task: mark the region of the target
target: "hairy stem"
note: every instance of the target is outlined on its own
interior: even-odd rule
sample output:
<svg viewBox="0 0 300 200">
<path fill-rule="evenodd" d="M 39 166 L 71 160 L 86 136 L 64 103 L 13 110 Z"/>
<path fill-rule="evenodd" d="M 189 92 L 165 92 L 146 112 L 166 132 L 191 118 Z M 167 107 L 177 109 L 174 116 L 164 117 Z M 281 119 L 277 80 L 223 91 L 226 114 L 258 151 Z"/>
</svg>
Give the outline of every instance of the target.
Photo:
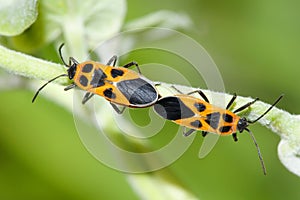
<svg viewBox="0 0 300 200">
<path fill-rule="evenodd" d="M 0 45 L 0 67 L 6 70 L 11 73 L 33 79 L 49 80 L 54 77 L 60 74 L 67 73 L 62 65 L 54 63 L 37 58 L 18 52 L 9 49 L 5 47 Z M 54 82 L 65 85 L 69 82 L 67 78 L 62 78 Z"/>
</svg>

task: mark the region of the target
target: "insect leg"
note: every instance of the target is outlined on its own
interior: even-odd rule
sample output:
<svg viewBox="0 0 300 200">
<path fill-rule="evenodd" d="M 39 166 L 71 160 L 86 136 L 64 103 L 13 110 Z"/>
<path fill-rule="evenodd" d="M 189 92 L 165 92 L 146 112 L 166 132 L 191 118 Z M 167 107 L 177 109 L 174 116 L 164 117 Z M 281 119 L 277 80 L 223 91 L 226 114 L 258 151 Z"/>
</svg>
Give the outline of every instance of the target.
<svg viewBox="0 0 300 200">
<path fill-rule="evenodd" d="M 76 85 L 74 83 L 70 85 L 65 88 L 64 87 L 64 91 L 66 91 L 72 89 L 76 87 Z"/>
<path fill-rule="evenodd" d="M 113 108 L 118 114 L 122 114 L 125 110 L 126 107 L 125 106 L 121 109 L 120 109 L 115 105 L 116 104 L 110 103 Z"/>
<path fill-rule="evenodd" d="M 172 88 L 178 92 L 179 94 L 183 94 L 183 92 L 181 91 L 173 85 L 170 87 Z"/>
<path fill-rule="evenodd" d="M 234 113 L 240 112 L 241 111 L 247 108 L 257 101 L 258 100 L 260 99 L 258 98 L 256 98 L 256 99 L 242 106 L 234 111 Z"/>
<path fill-rule="evenodd" d="M 190 95 L 196 93 L 198 93 L 208 104 L 209 102 L 209 101 L 206 95 L 199 89 L 196 90 L 188 93 L 185 95 Z M 183 92 L 179 90 L 179 89 L 172 85 L 171 87 L 177 91 L 178 93 L 183 94 Z"/>
<path fill-rule="evenodd" d="M 196 129 L 190 129 L 189 131 L 185 132 L 183 132 L 183 135 L 186 137 L 192 134 L 195 130 Z"/>
<path fill-rule="evenodd" d="M 239 141 L 238 140 L 237 135 L 238 134 L 234 133 L 232 135 L 235 142 Z"/>
<path fill-rule="evenodd" d="M 156 86 L 160 86 L 162 84 L 159 82 L 154 82 L 155 87 Z"/>
<path fill-rule="evenodd" d="M 90 92 L 87 92 L 84 96 L 83 101 L 82 99 L 82 104 L 84 104 L 90 99 L 92 99 L 90 98 L 94 96 L 94 94 Z"/>
<path fill-rule="evenodd" d="M 129 63 L 128 63 L 121 67 L 128 68 L 132 66 L 135 65 L 140 75 L 141 73 L 141 71 L 137 62 L 133 61 Z"/>
<path fill-rule="evenodd" d="M 228 104 L 227 103 L 226 110 L 228 110 L 229 109 L 236 99 L 237 97 L 236 93 L 234 93 L 231 99 Z"/>
<path fill-rule="evenodd" d="M 203 131 L 202 132 L 202 136 L 205 137 L 208 133 L 209 132 Z"/>
<path fill-rule="evenodd" d="M 188 93 L 186 94 L 189 95 L 194 93 L 198 93 L 208 104 L 209 102 L 209 101 L 206 95 L 199 89 Z"/>
<path fill-rule="evenodd" d="M 113 63 L 112 66 L 115 66 L 116 65 L 117 57 L 115 54 L 111 59 L 110 57 L 110 59 L 107 63 L 106 65 L 111 65 L 109 64 Z"/>
<path fill-rule="evenodd" d="M 71 66 L 72 62 L 76 64 L 79 64 L 79 62 L 72 57 L 70 57 L 69 60 L 69 66 Z"/>
</svg>

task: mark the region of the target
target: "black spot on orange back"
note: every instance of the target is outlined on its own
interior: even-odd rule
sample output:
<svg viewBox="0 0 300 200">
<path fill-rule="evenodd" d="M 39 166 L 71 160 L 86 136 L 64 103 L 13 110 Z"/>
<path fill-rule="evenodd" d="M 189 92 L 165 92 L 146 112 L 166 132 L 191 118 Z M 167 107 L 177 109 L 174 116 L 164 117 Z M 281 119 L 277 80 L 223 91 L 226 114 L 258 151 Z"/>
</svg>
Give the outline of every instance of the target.
<svg viewBox="0 0 300 200">
<path fill-rule="evenodd" d="M 115 99 L 116 97 L 115 93 L 112 92 L 112 88 L 109 88 L 107 89 L 103 92 L 105 97 L 106 97 L 110 99 Z"/>
<path fill-rule="evenodd" d="M 229 123 L 233 122 L 233 117 L 230 115 L 226 113 L 225 113 L 221 115 L 223 116 L 222 117 L 224 121 Z"/>
<path fill-rule="evenodd" d="M 93 64 L 89 63 L 87 64 L 85 64 L 82 69 L 82 72 L 87 73 L 91 72 L 93 68 Z"/>
<path fill-rule="evenodd" d="M 123 76 L 124 72 L 122 70 L 118 69 L 112 69 L 111 71 L 111 75 L 114 79 L 115 78 L 119 76 Z"/>
<path fill-rule="evenodd" d="M 194 105 L 199 112 L 203 112 L 206 108 L 206 106 L 202 103 L 198 102 L 197 101 Z"/>
<path fill-rule="evenodd" d="M 192 122 L 189 124 L 196 128 L 201 128 L 202 127 L 202 123 L 198 120 L 196 120 Z"/>
<path fill-rule="evenodd" d="M 81 75 L 79 81 L 81 85 L 85 87 L 88 86 L 88 79 L 83 75 Z"/>
<path fill-rule="evenodd" d="M 231 130 L 231 126 L 223 126 L 219 128 L 219 130 L 221 133 L 225 133 L 230 131 Z"/>
<path fill-rule="evenodd" d="M 107 78 L 106 74 L 100 69 L 95 69 L 95 70 L 92 77 L 91 83 L 90 83 L 94 88 L 103 86 L 105 84 L 104 82 L 105 78 Z"/>
<path fill-rule="evenodd" d="M 219 124 L 220 118 L 220 113 L 218 112 L 214 112 L 206 115 L 207 119 L 206 118 L 205 122 L 214 129 L 217 129 Z"/>
</svg>

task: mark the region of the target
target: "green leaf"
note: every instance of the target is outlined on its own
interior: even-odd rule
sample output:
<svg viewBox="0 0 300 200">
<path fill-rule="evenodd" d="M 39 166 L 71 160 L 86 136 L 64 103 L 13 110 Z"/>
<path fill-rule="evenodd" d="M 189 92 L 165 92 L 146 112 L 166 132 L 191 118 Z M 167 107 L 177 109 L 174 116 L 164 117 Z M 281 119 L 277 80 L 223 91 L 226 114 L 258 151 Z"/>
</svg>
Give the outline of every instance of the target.
<svg viewBox="0 0 300 200">
<path fill-rule="evenodd" d="M 37 11 L 37 0 L 9 0 L 11 1 L 4 0 L 0 0 L 0 34 L 3 35 L 8 36 L 12 36 L 17 35 L 21 33 L 31 25 L 36 19 L 38 14 Z"/>
<path fill-rule="evenodd" d="M 139 29 L 137 28 L 148 27 L 161 27 L 173 29 L 187 29 L 191 28 L 193 24 L 192 21 L 189 16 L 183 13 L 181 13 L 165 10 L 159 10 L 161 11 L 154 12 L 137 19 L 133 20 L 129 22 L 124 26 L 124 30 Z"/>
<path fill-rule="evenodd" d="M 118 32 L 121 28 L 126 11 L 126 1 L 122 0 L 90 0 L 82 1 L 55 0 L 51 1 L 41 1 L 41 11 L 44 15 L 45 33 L 48 41 L 54 41 L 63 31 L 63 35 L 67 41 L 67 43 L 82 41 L 87 42 L 92 45 L 96 43 L 100 42 Z"/>
</svg>

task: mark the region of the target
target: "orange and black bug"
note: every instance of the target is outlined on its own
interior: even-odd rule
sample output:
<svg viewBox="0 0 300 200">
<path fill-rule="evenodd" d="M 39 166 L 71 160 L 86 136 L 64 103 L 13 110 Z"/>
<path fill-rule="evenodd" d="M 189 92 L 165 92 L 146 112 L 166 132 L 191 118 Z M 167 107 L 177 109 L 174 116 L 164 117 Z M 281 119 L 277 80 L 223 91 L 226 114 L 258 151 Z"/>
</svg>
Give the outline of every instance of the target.
<svg viewBox="0 0 300 200">
<path fill-rule="evenodd" d="M 32 100 L 34 102 L 40 91 L 49 83 L 61 77 L 67 76 L 73 83 L 64 89 L 66 91 L 73 88 L 78 87 L 83 90 L 87 91 L 82 101 L 83 105 L 85 103 L 95 94 L 102 96 L 110 102 L 113 107 L 118 113 L 122 113 L 125 107 L 142 108 L 151 106 L 157 101 L 159 96 L 154 84 L 149 80 L 143 76 L 141 74 L 138 64 L 135 62 L 131 62 L 121 67 L 115 67 L 117 56 L 113 56 L 106 65 L 92 61 L 88 61 L 80 63 L 76 61 L 73 57 L 69 57 L 69 64 L 66 64 L 62 56 L 61 50 L 64 44 L 59 47 L 59 54 L 63 63 L 67 68 L 67 74 L 62 74 L 50 80 L 38 89 Z M 135 65 L 139 73 L 128 69 L 128 68 Z M 115 104 L 125 106 L 121 111 Z"/>
<path fill-rule="evenodd" d="M 223 136 L 232 134 L 234 141 L 238 141 L 236 132 L 237 134 L 238 130 L 241 134 L 245 129 L 251 136 L 257 149 L 259 158 L 263 169 L 264 174 L 266 174 L 266 170 L 260 151 L 259 147 L 252 132 L 247 128 L 249 125 L 255 123 L 268 113 L 280 100 L 284 96 L 282 95 L 261 115 L 256 119 L 252 121 L 248 120 L 244 117 L 241 117 L 235 114 L 249 107 L 258 100 L 258 98 L 240 107 L 233 111 L 228 110 L 232 105 L 236 99 L 236 94 L 234 94 L 232 98 L 229 102 L 225 109 L 220 108 L 210 104 L 208 99 L 205 95 L 201 90 L 194 91 L 187 94 L 183 94 L 178 90 L 174 87 L 172 87 L 182 94 L 177 94 L 173 96 L 169 96 L 159 99 L 154 106 L 154 110 L 161 116 L 166 119 L 171 120 L 180 125 L 190 128 L 190 130 L 184 133 L 185 137 L 189 135 L 195 131 L 198 130 L 202 131 L 202 135 L 206 136 L 208 132 L 218 134 Z M 189 95 L 197 92 L 203 99 L 203 100 Z"/>
</svg>

